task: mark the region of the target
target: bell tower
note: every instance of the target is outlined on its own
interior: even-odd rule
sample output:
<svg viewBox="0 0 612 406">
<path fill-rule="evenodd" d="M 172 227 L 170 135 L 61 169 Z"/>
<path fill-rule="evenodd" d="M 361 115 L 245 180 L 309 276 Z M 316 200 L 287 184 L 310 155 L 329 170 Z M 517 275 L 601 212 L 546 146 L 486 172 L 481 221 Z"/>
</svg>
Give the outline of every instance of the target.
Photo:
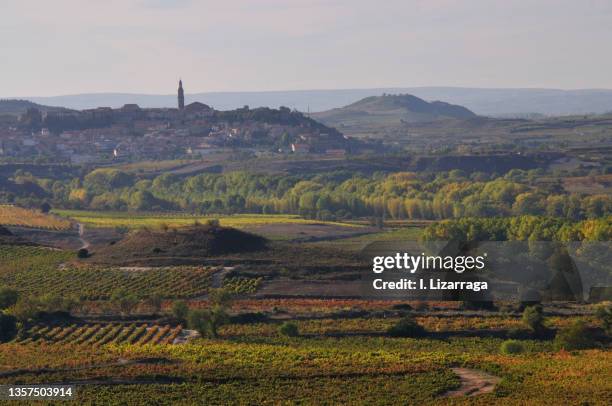
<svg viewBox="0 0 612 406">
<path fill-rule="evenodd" d="M 178 95 L 178 109 L 181 110 L 184 108 L 184 91 L 182 85 L 182 80 L 179 80 Z"/>
</svg>

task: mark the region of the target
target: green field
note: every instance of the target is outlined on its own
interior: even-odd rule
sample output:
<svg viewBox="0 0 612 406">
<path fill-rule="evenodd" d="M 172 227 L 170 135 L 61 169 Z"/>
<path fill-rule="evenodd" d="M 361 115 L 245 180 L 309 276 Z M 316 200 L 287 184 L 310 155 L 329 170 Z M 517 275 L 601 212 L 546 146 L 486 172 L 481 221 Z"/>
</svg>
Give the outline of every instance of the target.
<svg viewBox="0 0 612 406">
<path fill-rule="evenodd" d="M 132 228 L 169 226 L 170 227 L 179 227 L 192 225 L 196 222 L 204 223 L 209 220 L 219 220 L 222 226 L 240 228 L 272 224 L 335 224 L 350 227 L 360 227 L 352 224 L 305 219 L 295 215 L 268 215 L 246 214 L 210 216 L 201 216 L 178 213 L 130 212 L 105 212 L 70 210 L 53 210 L 57 215 L 73 219 L 88 226 L 99 227 L 125 227 Z"/>
</svg>

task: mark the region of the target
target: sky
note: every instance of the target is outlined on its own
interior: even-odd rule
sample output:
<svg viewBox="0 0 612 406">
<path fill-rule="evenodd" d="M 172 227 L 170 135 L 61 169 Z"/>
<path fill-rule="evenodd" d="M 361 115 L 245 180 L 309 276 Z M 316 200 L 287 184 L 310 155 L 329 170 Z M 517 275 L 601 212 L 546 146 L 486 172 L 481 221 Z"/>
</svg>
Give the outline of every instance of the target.
<svg viewBox="0 0 612 406">
<path fill-rule="evenodd" d="M 170 94 L 176 92 L 176 82 L 181 76 L 187 92 L 331 89 L 423 86 L 575 88 L 612 88 L 612 0 L 341 0 L 214 0 L 3 0 L 0 15 L 0 97 L 45 96 L 100 92 Z"/>
</svg>

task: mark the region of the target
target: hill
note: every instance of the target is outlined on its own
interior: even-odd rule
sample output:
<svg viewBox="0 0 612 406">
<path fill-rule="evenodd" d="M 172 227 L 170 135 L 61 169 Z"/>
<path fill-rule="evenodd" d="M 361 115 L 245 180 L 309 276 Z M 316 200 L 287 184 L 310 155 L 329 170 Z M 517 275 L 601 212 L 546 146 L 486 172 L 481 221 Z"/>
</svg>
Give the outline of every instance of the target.
<svg viewBox="0 0 612 406">
<path fill-rule="evenodd" d="M 447 119 L 468 119 L 478 117 L 473 112 L 463 106 L 455 105 L 439 101 L 429 102 L 409 94 L 385 95 L 379 96 L 371 96 L 344 107 L 314 114 L 313 117 L 327 125 L 336 127 L 353 126 L 364 124 L 371 125 L 376 122 L 382 125 L 396 125 L 402 123 L 428 122 Z"/>
<path fill-rule="evenodd" d="M 24 113 L 31 108 L 35 108 L 43 112 L 48 112 L 67 111 L 68 109 L 61 107 L 57 107 L 38 104 L 27 100 L 9 99 L 4 100 L 0 100 L 0 115 L 4 114 L 15 115 L 20 115 Z"/>
<path fill-rule="evenodd" d="M 0 225 L 0 246 L 17 245 L 28 245 L 32 246 L 36 244 L 25 239 L 21 237 L 14 235 L 9 229 L 5 227 Z"/>
<path fill-rule="evenodd" d="M 404 87 L 398 88 L 341 89 L 325 90 L 266 91 L 250 92 L 222 92 L 190 93 L 186 94 L 186 102 L 200 101 L 220 110 L 234 109 L 247 105 L 254 107 L 273 107 L 286 106 L 304 112 L 308 111 L 319 112 L 341 107 L 366 97 L 380 95 L 385 93 L 414 95 L 425 100 L 443 100 L 449 103 L 462 105 L 479 115 L 493 116 L 520 117 L 533 113 L 548 115 L 564 115 L 593 113 L 598 114 L 612 111 L 612 90 L 602 89 L 579 89 L 575 90 L 518 88 L 473 88 L 451 87 Z M 115 93 L 91 93 L 60 96 L 42 97 L 28 97 L 28 99 L 41 104 L 78 109 L 94 108 L 100 106 L 120 107 L 128 103 L 136 103 L 143 107 L 167 107 L 176 105 L 176 94 L 159 95 Z"/>
<path fill-rule="evenodd" d="M 214 224 L 195 224 L 189 227 L 152 230 L 147 228 L 133 231 L 117 243 L 108 246 L 95 251 L 94 260 L 106 262 L 140 261 L 153 260 L 157 258 L 208 258 L 223 255 L 262 250 L 266 248 L 267 240 L 260 236 L 228 227 L 224 227 Z"/>
</svg>

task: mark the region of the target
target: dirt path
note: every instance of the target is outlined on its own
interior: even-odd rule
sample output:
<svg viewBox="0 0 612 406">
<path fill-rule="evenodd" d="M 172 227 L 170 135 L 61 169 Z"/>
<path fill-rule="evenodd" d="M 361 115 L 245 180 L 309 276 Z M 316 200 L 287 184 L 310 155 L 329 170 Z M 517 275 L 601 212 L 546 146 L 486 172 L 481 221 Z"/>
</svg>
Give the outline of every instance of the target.
<svg viewBox="0 0 612 406">
<path fill-rule="evenodd" d="M 200 334 L 195 330 L 183 329 L 179 334 L 174 340 L 171 344 L 178 344 L 176 345 L 184 344 L 198 337 L 200 337 Z"/>
<path fill-rule="evenodd" d="M 225 277 L 228 273 L 234 269 L 234 267 L 224 267 L 219 271 L 215 272 L 211 277 L 211 288 L 221 288 L 223 285 L 223 281 Z"/>
<path fill-rule="evenodd" d="M 444 397 L 474 396 L 492 392 L 494 389 L 496 384 L 500 381 L 499 377 L 486 373 L 482 371 L 468 368 L 452 368 L 452 371 L 459 376 L 462 385 L 457 389 L 446 392 L 443 396 Z"/>
<path fill-rule="evenodd" d="M 79 239 L 82 245 L 81 245 L 80 249 L 85 249 L 89 248 L 90 244 L 90 243 L 83 238 L 84 234 L 85 227 L 84 226 L 82 223 L 77 223 Z"/>
</svg>

